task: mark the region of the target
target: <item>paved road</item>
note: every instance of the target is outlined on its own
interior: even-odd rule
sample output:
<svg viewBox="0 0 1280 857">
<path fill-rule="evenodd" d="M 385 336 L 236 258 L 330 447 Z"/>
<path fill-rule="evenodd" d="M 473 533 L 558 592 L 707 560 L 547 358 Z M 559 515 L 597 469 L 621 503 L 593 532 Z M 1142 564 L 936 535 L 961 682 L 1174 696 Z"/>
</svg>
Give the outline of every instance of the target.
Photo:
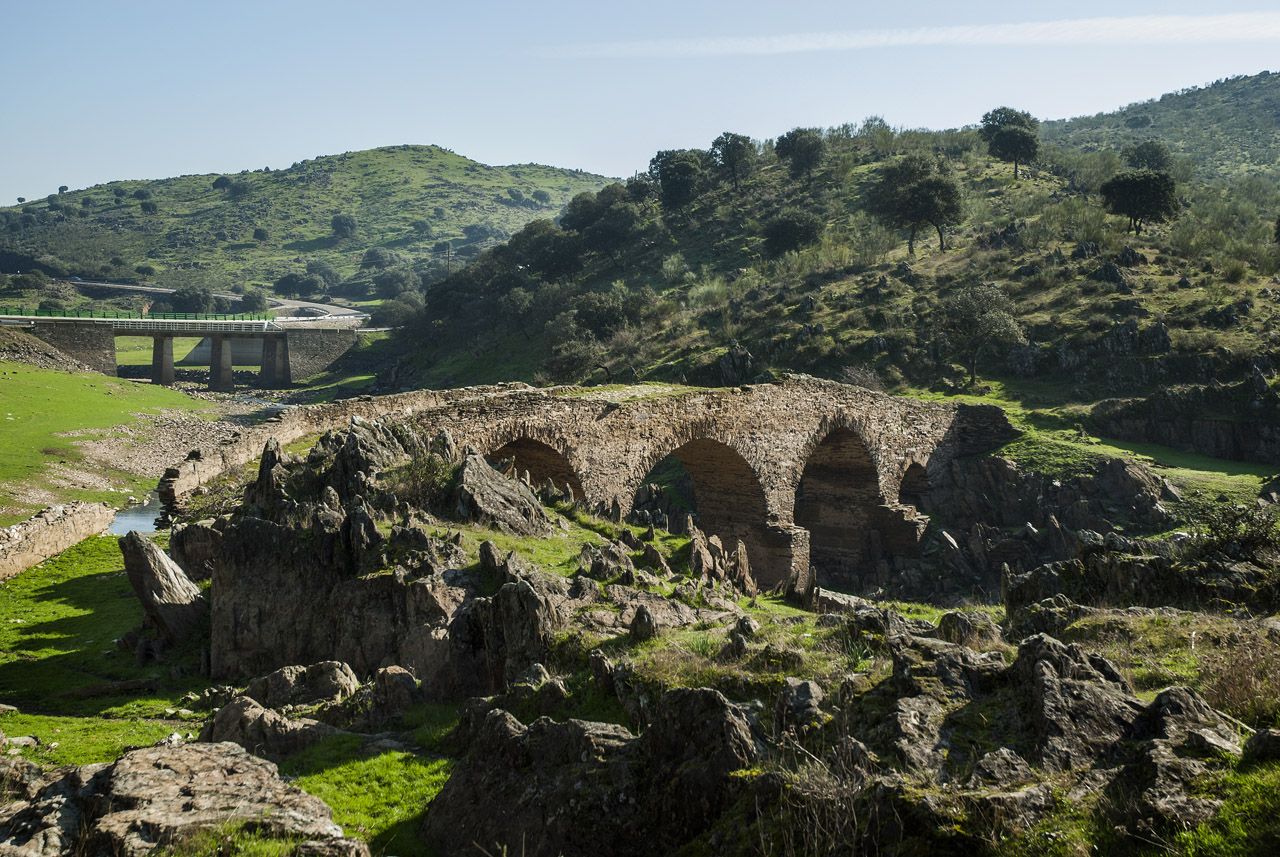
<svg viewBox="0 0 1280 857">
<path fill-rule="evenodd" d="M 269 301 L 274 309 L 283 311 L 290 317 L 310 318 L 314 320 L 323 318 L 352 320 L 367 319 L 369 315 L 358 309 L 312 302 L 270 297 Z M 78 287 L 104 288 L 161 295 L 171 294 L 175 290 L 161 287 L 136 284 L 124 284 L 82 280 L 65 280 L 67 284 Z M 216 297 L 233 300 L 238 300 L 241 296 L 233 294 L 217 293 Z M 303 315 L 299 316 L 301 310 Z"/>
</svg>

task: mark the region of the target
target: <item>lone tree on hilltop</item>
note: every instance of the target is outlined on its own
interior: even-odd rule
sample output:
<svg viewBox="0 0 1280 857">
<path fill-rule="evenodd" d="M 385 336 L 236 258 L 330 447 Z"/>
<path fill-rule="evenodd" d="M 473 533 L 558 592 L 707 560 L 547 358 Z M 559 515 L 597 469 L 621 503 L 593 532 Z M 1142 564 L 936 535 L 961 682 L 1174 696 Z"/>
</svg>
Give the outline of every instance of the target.
<svg viewBox="0 0 1280 857">
<path fill-rule="evenodd" d="M 774 146 L 775 152 L 780 159 L 788 162 L 791 178 L 811 177 L 813 170 L 820 165 L 827 146 L 819 130 L 811 128 L 797 128 L 780 136 L 776 141 Z"/>
<path fill-rule="evenodd" d="M 941 308 L 944 317 L 942 327 L 954 352 L 964 363 L 968 371 L 968 382 L 971 387 L 976 381 L 979 359 L 992 347 L 1020 345 L 1026 343 L 1026 338 L 1013 313 L 1013 304 L 1003 290 L 992 284 L 981 284 L 963 287 L 944 301 Z"/>
<path fill-rule="evenodd" d="M 1107 210 L 1114 214 L 1125 216 L 1129 221 L 1127 229 L 1140 236 L 1144 224 L 1164 222 L 1176 215 L 1179 207 L 1176 191 L 1176 183 L 1169 173 L 1141 169 L 1121 172 L 1103 184 L 1100 189 Z"/>
<path fill-rule="evenodd" d="M 721 169 L 728 173 L 735 191 L 739 190 L 739 180 L 749 174 L 755 161 L 756 149 L 750 138 L 744 135 L 726 131 L 717 137 L 711 145 L 712 158 Z"/>
<path fill-rule="evenodd" d="M 983 115 L 979 132 L 980 137 L 987 143 L 989 154 L 1000 160 L 1014 163 L 1014 179 L 1019 178 L 1019 165 L 1033 161 L 1039 151 L 1039 142 L 1037 134 L 1039 123 L 1030 113 L 1007 107 L 999 107 Z"/>
<path fill-rule="evenodd" d="M 810 212 L 788 207 L 765 223 L 763 230 L 765 249 L 768 255 L 775 258 L 813 243 L 820 237 L 823 224 L 819 217 Z"/>
<path fill-rule="evenodd" d="M 908 253 L 914 255 L 917 232 L 921 227 L 932 226 L 939 236 L 939 250 L 945 250 L 945 228 L 962 221 L 960 188 L 945 162 L 914 154 L 906 156 L 882 169 L 868 192 L 867 210 L 890 229 L 908 229 Z"/>
<path fill-rule="evenodd" d="M 1128 166 L 1134 169 L 1145 169 L 1163 172 L 1171 172 L 1173 165 L 1173 157 L 1168 147 L 1164 144 L 1156 140 L 1149 140 L 1128 147 L 1123 151 L 1123 156 Z"/>
<path fill-rule="evenodd" d="M 232 185 L 232 181 L 229 177 L 222 175 L 213 180 L 212 184 L 212 188 L 216 190 L 224 190 L 229 189 Z"/>
<path fill-rule="evenodd" d="M 331 221 L 331 228 L 334 236 L 341 239 L 353 237 L 356 233 L 358 225 L 355 216 L 345 213 L 340 213 L 334 215 Z"/>
<path fill-rule="evenodd" d="M 61 185 L 58 189 L 58 193 L 61 194 L 66 193 L 69 189 L 67 185 Z"/>
<path fill-rule="evenodd" d="M 17 199 L 17 203 L 22 204 L 26 202 L 26 198 L 20 196 L 15 199 Z"/>
</svg>

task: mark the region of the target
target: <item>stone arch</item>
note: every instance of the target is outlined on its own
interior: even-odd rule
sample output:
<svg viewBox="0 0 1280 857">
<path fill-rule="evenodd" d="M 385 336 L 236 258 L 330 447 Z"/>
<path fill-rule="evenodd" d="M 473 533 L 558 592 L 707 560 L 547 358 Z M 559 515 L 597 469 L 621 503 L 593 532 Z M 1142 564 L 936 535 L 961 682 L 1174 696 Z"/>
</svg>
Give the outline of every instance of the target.
<svg viewBox="0 0 1280 857">
<path fill-rule="evenodd" d="M 898 497 L 898 504 L 904 506 L 910 506 L 921 512 L 927 512 L 928 499 L 931 486 L 930 480 L 926 465 L 916 460 L 910 460 L 907 465 L 899 482 Z"/>
<path fill-rule="evenodd" d="M 632 498 L 653 468 L 669 457 L 677 458 L 690 478 L 699 528 L 709 536 L 717 535 L 730 551 L 739 539 L 746 547 L 752 568 L 758 580 L 768 585 L 784 579 L 791 566 L 791 544 L 773 523 L 766 494 L 759 475 L 749 461 L 730 443 L 704 435 L 688 437 L 686 432 L 684 438 L 677 438 L 655 450 L 647 459 L 640 474 L 632 480 Z"/>
<path fill-rule="evenodd" d="M 817 571 L 819 583 L 842 585 L 856 584 L 862 570 L 880 555 L 882 544 L 880 530 L 887 510 L 880 486 L 880 471 L 872 451 L 852 422 L 843 419 L 827 426 L 809 447 L 795 490 L 794 518 L 796 525 L 809 531 L 809 560 Z"/>
<path fill-rule="evenodd" d="M 584 496 L 583 485 L 567 454 L 552 444 L 525 434 L 520 434 L 491 449 L 486 456 L 492 461 L 512 459 L 517 473 L 529 472 L 531 484 L 536 488 L 549 479 L 560 491 L 568 484 L 577 500 L 582 500 Z"/>
</svg>

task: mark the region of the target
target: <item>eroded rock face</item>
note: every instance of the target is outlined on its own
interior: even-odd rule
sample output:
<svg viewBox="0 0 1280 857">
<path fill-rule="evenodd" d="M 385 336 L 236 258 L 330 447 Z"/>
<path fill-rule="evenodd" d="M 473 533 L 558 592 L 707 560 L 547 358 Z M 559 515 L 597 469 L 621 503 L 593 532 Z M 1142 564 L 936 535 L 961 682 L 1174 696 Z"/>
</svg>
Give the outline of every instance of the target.
<svg viewBox="0 0 1280 857">
<path fill-rule="evenodd" d="M 208 608 L 204 595 L 180 567 L 157 546 L 135 531 L 118 539 L 124 558 L 126 572 L 135 593 L 141 602 L 149 624 L 165 642 L 179 642 L 203 630 Z"/>
<path fill-rule="evenodd" d="M 1064 597 L 1083 605 L 1123 604 L 1150 607 L 1174 607 L 1200 609 L 1232 604 L 1247 604 L 1262 611 L 1270 611 L 1280 604 L 1280 583 L 1271 571 L 1252 563 L 1215 560 L 1179 562 L 1168 556 L 1131 554 L 1117 551 L 1093 550 L 1076 559 L 1046 564 L 1006 576 L 1003 585 L 1006 606 L 1011 617 L 1045 599 Z"/>
<path fill-rule="evenodd" d="M 718 692 L 704 689 L 666 693 L 642 739 L 620 726 L 571 720 L 559 724 L 545 717 L 525 726 L 504 710 L 491 710 L 485 715 L 466 756 L 429 808 L 421 831 L 429 843 L 443 853 L 462 853 L 478 844 L 494 853 L 522 848 L 525 855 L 659 855 L 705 831 L 733 794 L 731 772 L 755 763 L 759 750 L 747 719 Z"/>
<path fill-rule="evenodd" d="M 15 767 L 24 784 L 18 800 L 0 808 L 0 851 L 44 857 L 69 853 L 143 855 L 187 837 L 200 830 L 242 820 L 270 838 L 294 837 L 314 841 L 321 853 L 367 855 L 369 850 L 361 843 L 345 839 L 324 803 L 280 780 L 274 764 L 250 755 L 237 744 L 219 743 L 153 747 L 128 752 L 114 763 L 69 769 L 51 777 L 40 775 L 27 762 Z"/>
<path fill-rule="evenodd" d="M 193 581 L 207 580 L 211 578 L 220 554 L 221 544 L 221 525 L 226 522 L 216 519 L 209 519 L 175 526 L 170 532 L 169 555 Z"/>
</svg>

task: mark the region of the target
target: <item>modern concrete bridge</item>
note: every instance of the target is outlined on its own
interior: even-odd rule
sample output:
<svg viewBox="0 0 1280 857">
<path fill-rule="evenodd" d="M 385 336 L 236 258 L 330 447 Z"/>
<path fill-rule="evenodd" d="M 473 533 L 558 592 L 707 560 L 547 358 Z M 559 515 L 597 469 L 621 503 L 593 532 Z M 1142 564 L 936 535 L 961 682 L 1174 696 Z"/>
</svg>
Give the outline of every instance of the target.
<svg viewBox="0 0 1280 857">
<path fill-rule="evenodd" d="M 232 343 L 247 340 L 261 343 L 260 387 L 269 388 L 289 386 L 295 378 L 307 377 L 325 369 L 355 343 L 355 329 L 349 325 L 326 326 L 311 319 L 306 327 L 282 324 L 279 320 L 237 320 L 142 318 L 100 318 L 0 315 L 0 324 L 21 328 L 104 374 L 117 375 L 116 336 L 149 336 L 153 338 L 152 383 L 171 385 L 175 377 L 173 347 L 174 337 L 201 337 L 210 340 L 210 389 L 225 391 L 234 388 Z"/>
</svg>

